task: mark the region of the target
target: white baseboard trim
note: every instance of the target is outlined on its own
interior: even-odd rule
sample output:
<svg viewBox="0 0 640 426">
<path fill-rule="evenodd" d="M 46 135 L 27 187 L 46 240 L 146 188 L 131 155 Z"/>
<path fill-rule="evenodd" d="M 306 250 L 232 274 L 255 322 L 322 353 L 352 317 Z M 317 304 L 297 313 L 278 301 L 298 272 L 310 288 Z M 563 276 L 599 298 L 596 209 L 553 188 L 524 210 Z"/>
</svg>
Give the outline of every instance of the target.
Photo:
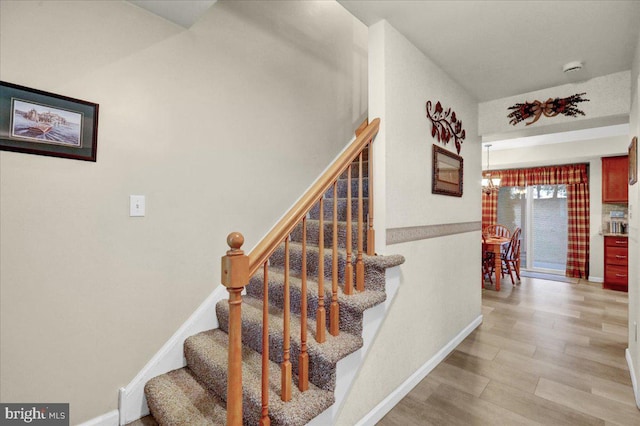
<svg viewBox="0 0 640 426">
<path fill-rule="evenodd" d="M 119 389 L 119 425 L 123 426 L 128 423 L 150 414 L 144 393 L 144 386 L 152 378 L 170 371 L 186 366 L 183 351 L 183 345 L 186 338 L 203 331 L 218 328 L 218 323 L 215 308 L 217 302 L 229 298 L 225 287 L 220 285 L 212 293 L 196 310 L 191 316 L 162 347 L 126 387 Z"/>
<path fill-rule="evenodd" d="M 602 277 L 589 276 L 588 279 L 588 281 L 598 283 L 602 283 L 604 282 L 604 278 Z"/>
<path fill-rule="evenodd" d="M 114 410 L 105 414 L 87 421 L 83 423 L 79 424 L 79 426 L 118 426 L 119 422 L 119 410 Z"/>
<path fill-rule="evenodd" d="M 429 360 L 423 365 L 403 383 L 384 399 L 357 423 L 356 426 L 373 426 L 380 420 L 423 379 L 441 362 L 472 332 L 482 323 L 483 317 L 482 314 L 475 319 Z"/>
<path fill-rule="evenodd" d="M 632 383 L 632 387 L 634 392 L 635 400 L 637 406 L 640 410 L 640 391 L 639 384 L 636 379 L 635 370 L 633 362 L 629 348 L 626 348 L 625 353 L 625 357 L 627 362 Z"/>
</svg>

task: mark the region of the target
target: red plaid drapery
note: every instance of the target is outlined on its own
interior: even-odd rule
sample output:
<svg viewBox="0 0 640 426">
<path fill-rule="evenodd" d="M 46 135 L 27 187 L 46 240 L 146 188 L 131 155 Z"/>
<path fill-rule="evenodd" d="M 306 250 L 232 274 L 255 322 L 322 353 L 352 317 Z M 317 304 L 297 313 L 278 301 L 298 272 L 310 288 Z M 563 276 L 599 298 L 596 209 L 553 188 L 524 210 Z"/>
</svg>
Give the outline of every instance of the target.
<svg viewBox="0 0 640 426">
<path fill-rule="evenodd" d="M 482 197 L 482 229 L 485 229 L 489 225 L 497 223 L 497 215 L 498 191 L 487 194 L 483 192 Z"/>
<path fill-rule="evenodd" d="M 570 277 L 587 278 L 589 270 L 589 192 L 587 164 L 574 164 L 570 165 L 540 167 L 525 169 L 519 169 L 491 171 L 491 177 L 501 177 L 501 186 L 516 186 L 521 187 L 535 185 L 554 185 L 563 184 L 567 185 L 568 231 L 568 242 L 566 275 Z M 482 201 L 482 226 L 497 222 L 497 192 L 490 195 L 483 194 Z"/>
</svg>

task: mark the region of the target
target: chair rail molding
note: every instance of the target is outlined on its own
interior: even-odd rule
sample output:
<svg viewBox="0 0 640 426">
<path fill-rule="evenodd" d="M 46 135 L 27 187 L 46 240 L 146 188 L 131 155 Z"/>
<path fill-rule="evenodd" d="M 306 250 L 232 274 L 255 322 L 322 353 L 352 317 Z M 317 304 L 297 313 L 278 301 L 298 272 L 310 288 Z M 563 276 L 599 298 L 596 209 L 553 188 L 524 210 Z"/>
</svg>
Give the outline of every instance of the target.
<svg viewBox="0 0 640 426">
<path fill-rule="evenodd" d="M 427 225 L 395 228 L 388 228 L 386 231 L 386 239 L 387 245 L 390 245 L 439 237 L 469 232 L 481 231 L 481 221 L 474 221 L 472 222 L 467 222 Z"/>
</svg>

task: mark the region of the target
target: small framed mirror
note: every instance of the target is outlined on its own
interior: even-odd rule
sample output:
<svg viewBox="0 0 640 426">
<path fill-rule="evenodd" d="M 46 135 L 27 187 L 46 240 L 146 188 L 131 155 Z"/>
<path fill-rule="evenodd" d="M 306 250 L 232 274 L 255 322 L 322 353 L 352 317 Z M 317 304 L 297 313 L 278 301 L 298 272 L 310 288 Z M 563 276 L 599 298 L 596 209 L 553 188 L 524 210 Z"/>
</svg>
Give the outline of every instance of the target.
<svg viewBox="0 0 640 426">
<path fill-rule="evenodd" d="M 463 158 L 434 144 L 433 146 L 432 173 L 432 193 L 452 196 L 461 197 L 463 192 Z"/>
</svg>

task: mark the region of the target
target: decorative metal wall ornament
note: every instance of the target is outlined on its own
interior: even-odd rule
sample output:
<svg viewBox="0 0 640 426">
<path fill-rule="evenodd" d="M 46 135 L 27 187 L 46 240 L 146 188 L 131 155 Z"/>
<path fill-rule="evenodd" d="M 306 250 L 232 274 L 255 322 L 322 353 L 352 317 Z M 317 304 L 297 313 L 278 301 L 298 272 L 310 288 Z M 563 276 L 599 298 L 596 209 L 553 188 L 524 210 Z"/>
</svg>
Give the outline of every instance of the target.
<svg viewBox="0 0 640 426">
<path fill-rule="evenodd" d="M 577 103 L 586 102 L 590 100 L 581 97 L 587 93 L 580 93 L 564 98 L 549 99 L 545 102 L 535 101 L 531 103 L 527 102 L 523 103 L 518 103 L 508 108 L 511 112 L 507 117 L 511 119 L 509 124 L 515 125 L 533 116 L 533 121 L 525 123 L 528 125 L 535 123 L 543 115 L 547 117 L 554 117 L 560 114 L 574 117 L 578 115 L 585 115 L 584 112 L 576 107 Z"/>
<path fill-rule="evenodd" d="M 431 134 L 440 142 L 446 145 L 452 138 L 454 139 L 457 152 L 459 154 L 461 149 L 461 145 L 466 136 L 466 132 L 462 127 L 462 122 L 457 118 L 455 113 L 449 108 L 445 111 L 439 101 L 437 102 L 433 111 L 431 111 L 432 105 L 432 101 L 426 101 L 426 115 L 431 121 L 432 125 Z"/>
</svg>

